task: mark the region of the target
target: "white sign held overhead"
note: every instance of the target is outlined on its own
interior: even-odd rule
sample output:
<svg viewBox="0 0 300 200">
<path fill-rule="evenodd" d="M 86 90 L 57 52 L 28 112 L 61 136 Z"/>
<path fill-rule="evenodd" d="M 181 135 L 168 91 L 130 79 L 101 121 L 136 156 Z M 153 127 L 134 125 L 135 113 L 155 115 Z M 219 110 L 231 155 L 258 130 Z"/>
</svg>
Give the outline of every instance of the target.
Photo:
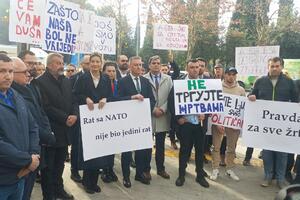
<svg viewBox="0 0 300 200">
<path fill-rule="evenodd" d="M 258 100 L 254 102 L 246 101 L 244 116 L 243 137 L 243 141 L 246 145 L 246 146 L 264 149 L 276 151 L 300 154 L 299 144 L 300 142 L 300 104 L 295 103 L 271 101 Z"/>
<path fill-rule="evenodd" d="M 154 49 L 171 50 L 175 50 L 186 51 L 188 48 L 188 25 L 176 24 L 154 24 L 153 46 Z"/>
<path fill-rule="evenodd" d="M 80 106 L 80 117 L 82 137 L 83 153 L 84 161 L 99 157 L 124 152 L 152 148 L 153 143 L 152 138 L 151 115 L 149 99 L 144 99 L 144 101 L 130 100 L 132 101 L 122 101 L 107 103 L 103 109 L 99 110 L 97 105 L 95 105 L 95 109 L 91 112 L 87 107 L 87 105 Z"/>
<path fill-rule="evenodd" d="M 91 53 L 93 50 L 94 40 L 95 18 L 95 14 L 93 11 L 85 10 L 80 9 L 79 22 L 80 23 L 77 35 L 76 45 L 75 52 L 78 53 Z"/>
<path fill-rule="evenodd" d="M 116 28 L 115 19 L 113 18 L 104 17 L 96 16 L 95 19 L 94 44 L 94 51 L 99 53 L 106 54 L 115 55 L 116 53 Z"/>
<path fill-rule="evenodd" d="M 44 18 L 45 8 L 45 1 L 36 0 L 24 1 L 10 0 L 9 21 L 9 41 L 23 43 L 39 45 L 42 43 L 42 35 Z"/>
<path fill-rule="evenodd" d="M 43 49 L 56 52 L 68 54 L 75 54 L 75 49 L 76 42 L 79 26 L 79 22 L 80 8 L 78 4 L 72 3 L 67 1 L 57 0 L 48 0 L 46 6 L 46 18 L 44 30 Z"/>
<path fill-rule="evenodd" d="M 268 60 L 273 57 L 278 57 L 280 52 L 280 46 L 258 46 L 254 47 L 236 47 L 235 52 L 235 64 L 237 69 L 239 73 L 239 75 L 248 76 L 259 76 L 266 75 L 268 72 Z"/>
</svg>

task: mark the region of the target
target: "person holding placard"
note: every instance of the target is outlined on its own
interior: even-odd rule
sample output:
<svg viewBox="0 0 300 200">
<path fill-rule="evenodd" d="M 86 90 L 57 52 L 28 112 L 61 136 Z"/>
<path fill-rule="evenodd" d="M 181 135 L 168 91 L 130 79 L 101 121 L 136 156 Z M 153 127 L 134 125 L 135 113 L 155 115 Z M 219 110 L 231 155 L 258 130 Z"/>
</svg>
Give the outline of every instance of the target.
<svg viewBox="0 0 300 200">
<path fill-rule="evenodd" d="M 149 66 L 150 72 L 143 76 L 148 79 L 151 84 L 152 89 L 156 102 L 155 107 L 152 114 L 152 124 L 153 132 L 155 136 L 155 149 L 156 147 L 155 156 L 157 170 L 157 174 L 162 177 L 166 179 L 170 179 L 170 176 L 165 170 L 164 162 L 165 158 L 165 138 L 167 133 L 170 129 L 170 115 L 168 109 L 168 96 L 172 88 L 172 80 L 170 76 L 161 73 L 160 56 L 154 56 L 149 59 Z"/>
<path fill-rule="evenodd" d="M 141 57 L 137 56 L 129 58 L 129 66 L 130 74 L 123 78 L 119 82 L 119 95 L 121 100 L 129 100 L 133 99 L 143 101 L 144 98 L 150 98 L 151 111 L 153 111 L 155 103 L 155 100 L 149 80 L 142 76 L 141 77 L 142 62 Z M 150 165 L 151 161 L 152 149 L 144 149 L 135 151 L 136 172 L 135 179 L 136 180 L 144 184 L 149 185 L 151 178 L 150 169 L 151 171 Z M 123 152 L 121 157 L 121 161 L 123 176 L 123 185 L 128 188 L 131 187 L 130 174 L 130 164 L 132 157 L 132 152 Z"/>
<path fill-rule="evenodd" d="M 233 171 L 235 155 L 235 151 L 238 138 L 239 138 L 240 130 L 226 127 L 218 125 L 212 125 L 212 142 L 213 146 L 212 157 L 212 166 L 213 170 L 210 179 L 215 181 L 218 177 L 219 173 L 220 153 L 220 149 L 224 135 L 226 132 L 227 142 L 226 160 L 227 166 L 226 175 L 227 175 L 234 180 L 239 181 L 239 177 Z M 237 75 L 237 71 L 235 67 L 230 67 L 225 70 L 224 80 L 222 81 L 223 91 L 225 93 L 231 94 L 239 96 L 246 96 L 244 88 L 239 86 L 236 80 Z"/>
<path fill-rule="evenodd" d="M 103 73 L 107 75 L 109 77 L 110 87 L 111 92 L 112 96 L 111 99 L 114 100 L 118 100 L 118 80 L 116 79 L 117 75 L 116 76 L 117 65 L 115 62 L 107 61 L 103 66 Z M 118 178 L 113 169 L 114 165 L 114 161 L 115 155 L 111 155 L 110 158 L 111 158 L 111 162 L 108 163 L 110 164 L 108 167 L 104 168 L 102 173 L 101 175 L 101 179 L 106 183 L 115 182 L 119 179 Z"/>
<path fill-rule="evenodd" d="M 273 101 L 294 102 L 298 102 L 298 98 L 296 88 L 293 80 L 283 75 L 282 71 L 283 67 L 283 63 L 282 59 L 278 57 L 275 57 L 268 60 L 268 74 L 257 79 L 251 92 L 248 97 L 249 101 L 254 101 L 257 99 L 268 100 Z M 264 166 L 264 171 L 265 175 L 264 180 L 261 184 L 262 187 L 267 187 L 271 185 L 273 176 L 274 168 L 275 167 L 275 178 L 277 179 L 277 184 L 280 189 L 286 186 L 285 180 L 285 176 L 287 163 L 287 153 L 268 150 L 264 149 L 262 153 L 263 160 Z M 274 167 L 274 159 L 275 161 L 275 165 Z"/>
<path fill-rule="evenodd" d="M 207 117 L 203 114 L 198 115 L 180 115 L 174 116 L 179 126 L 179 133 L 178 137 L 180 141 L 179 162 L 179 175 L 175 183 L 177 187 L 178 186 L 183 186 L 185 181 L 185 175 L 186 171 L 187 163 L 190 157 L 193 146 L 195 147 L 195 155 L 196 171 L 197 175 L 196 180 L 202 187 L 209 188 L 209 183 L 205 180 L 206 173 L 203 169 L 204 146 L 204 142 L 207 124 Z M 192 59 L 187 62 L 186 70 L 188 74 L 182 79 L 197 79 L 202 78 L 199 76 L 200 72 L 200 64 L 203 65 L 202 61 L 200 62 L 196 59 Z M 175 115 L 174 96 L 174 92 L 173 89 L 169 96 L 169 107 L 172 114 Z"/>
<path fill-rule="evenodd" d="M 75 84 L 74 89 L 74 93 L 77 98 L 80 105 L 87 105 L 90 111 L 94 109 L 94 104 L 98 102 L 98 108 L 101 109 L 106 103 L 108 98 L 112 96 L 112 93 L 110 89 L 110 82 L 109 78 L 105 75 L 101 74 L 102 61 L 102 57 L 99 53 L 94 53 L 90 55 L 90 71 L 86 73 L 79 77 Z M 107 168 L 111 160 L 110 156 L 102 157 L 86 161 L 83 164 L 84 168 L 82 182 L 84 188 L 87 193 L 92 194 L 101 192 L 101 188 L 96 184 L 98 183 L 99 171 L 100 168 Z"/>
</svg>

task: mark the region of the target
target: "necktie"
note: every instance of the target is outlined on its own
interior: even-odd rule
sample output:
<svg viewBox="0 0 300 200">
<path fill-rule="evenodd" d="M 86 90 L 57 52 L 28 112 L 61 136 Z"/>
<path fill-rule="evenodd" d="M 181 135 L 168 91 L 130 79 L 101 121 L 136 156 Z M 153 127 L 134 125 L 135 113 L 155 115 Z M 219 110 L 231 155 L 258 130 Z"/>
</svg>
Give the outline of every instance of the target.
<svg viewBox="0 0 300 200">
<path fill-rule="evenodd" d="M 155 85 L 157 92 L 159 87 L 158 77 L 159 76 L 155 75 Z"/>
<path fill-rule="evenodd" d="M 140 84 L 138 78 L 139 77 L 135 77 L 136 85 L 136 89 L 138 93 L 141 93 L 141 89 Z"/>
</svg>

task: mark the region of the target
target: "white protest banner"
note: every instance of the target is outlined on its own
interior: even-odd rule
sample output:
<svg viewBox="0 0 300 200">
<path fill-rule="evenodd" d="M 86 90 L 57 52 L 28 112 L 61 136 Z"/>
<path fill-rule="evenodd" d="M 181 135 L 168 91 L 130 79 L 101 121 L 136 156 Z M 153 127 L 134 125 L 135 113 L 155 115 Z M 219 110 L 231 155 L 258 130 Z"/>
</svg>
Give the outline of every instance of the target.
<svg viewBox="0 0 300 200">
<path fill-rule="evenodd" d="M 45 6 L 46 1 L 34 0 L 25 0 L 27 1 L 19 0 L 10 0 L 9 21 L 9 41 L 16 42 L 32 44 L 40 45 L 42 41 L 42 35 L 44 18 Z"/>
<path fill-rule="evenodd" d="M 79 27 L 79 13 L 80 9 L 78 4 L 60 0 L 48 0 L 46 6 L 46 12 L 45 21 L 44 34 L 43 49 L 50 51 L 68 54 L 73 54 L 75 50 L 77 35 Z"/>
<path fill-rule="evenodd" d="M 88 110 L 87 106 L 85 105 L 80 106 L 80 115 L 82 138 L 84 161 L 103 156 L 118 153 L 136 150 L 151 148 L 153 144 L 152 139 L 151 114 L 150 107 L 150 103 L 149 99 L 144 99 L 144 101 L 136 101 L 138 100 L 111 102 L 106 104 L 103 109 L 99 110 L 97 105 L 95 103 L 95 109 L 92 111 Z"/>
<path fill-rule="evenodd" d="M 176 24 L 154 24 L 153 46 L 153 49 L 172 50 L 177 50 L 186 51 L 188 48 L 188 25 Z"/>
<path fill-rule="evenodd" d="M 238 96 L 225 93 L 223 93 L 224 99 L 224 112 L 222 113 L 215 113 L 211 115 L 211 123 L 217 125 L 219 125 L 235 129 L 241 129 L 243 128 L 244 114 L 245 104 L 247 100 L 247 98 L 242 96 Z"/>
<path fill-rule="evenodd" d="M 75 51 L 77 53 L 90 53 L 93 51 L 94 39 L 94 35 L 95 13 L 92 11 L 80 9 L 79 19 L 79 23 L 80 23 L 77 35 Z"/>
<path fill-rule="evenodd" d="M 116 53 L 116 29 L 115 18 L 110 18 L 97 16 L 95 17 L 95 21 L 94 44 L 94 51 L 99 53 L 106 54 L 115 55 Z"/>
<path fill-rule="evenodd" d="M 224 112 L 224 100 L 222 90 L 222 84 L 220 79 L 188 79 L 184 80 L 174 80 L 174 88 L 175 110 L 175 114 L 178 115 L 200 114 L 207 113 L 215 113 Z"/>
<path fill-rule="evenodd" d="M 258 100 L 254 102 L 247 101 L 245 107 L 244 117 L 243 136 L 243 141 L 247 146 L 252 147 L 283 152 L 293 153 L 300 154 L 300 150 L 299 146 L 300 140 L 300 104 L 294 103 L 270 101 Z"/>
<path fill-rule="evenodd" d="M 278 57 L 279 55 L 280 50 L 280 46 L 257 46 L 255 47 L 236 47 L 235 52 L 235 62 L 237 70 L 239 73 L 239 75 L 250 76 L 257 76 L 266 75 L 268 71 L 268 60 L 273 57 Z"/>
</svg>

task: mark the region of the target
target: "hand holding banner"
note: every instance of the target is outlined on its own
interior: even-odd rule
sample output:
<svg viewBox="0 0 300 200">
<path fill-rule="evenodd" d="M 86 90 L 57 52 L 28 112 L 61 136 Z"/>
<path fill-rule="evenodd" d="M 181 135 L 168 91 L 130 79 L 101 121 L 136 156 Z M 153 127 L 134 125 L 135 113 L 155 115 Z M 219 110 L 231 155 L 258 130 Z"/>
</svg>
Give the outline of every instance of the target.
<svg viewBox="0 0 300 200">
<path fill-rule="evenodd" d="M 91 112 L 87 107 L 87 105 L 80 106 L 80 117 L 82 136 L 83 151 L 84 161 L 103 156 L 124 152 L 143 149 L 152 148 L 152 133 L 151 120 L 150 103 L 149 99 L 144 99 L 144 101 L 137 101 L 137 100 L 113 102 L 107 103 L 101 110 L 97 109 L 97 105 L 94 105 L 95 109 Z"/>
<path fill-rule="evenodd" d="M 224 100 L 223 96 L 221 80 L 217 79 L 188 79 L 184 80 L 174 80 L 174 88 L 175 110 L 175 114 L 178 115 L 203 114 L 208 113 L 217 113 L 224 112 Z"/>
</svg>

